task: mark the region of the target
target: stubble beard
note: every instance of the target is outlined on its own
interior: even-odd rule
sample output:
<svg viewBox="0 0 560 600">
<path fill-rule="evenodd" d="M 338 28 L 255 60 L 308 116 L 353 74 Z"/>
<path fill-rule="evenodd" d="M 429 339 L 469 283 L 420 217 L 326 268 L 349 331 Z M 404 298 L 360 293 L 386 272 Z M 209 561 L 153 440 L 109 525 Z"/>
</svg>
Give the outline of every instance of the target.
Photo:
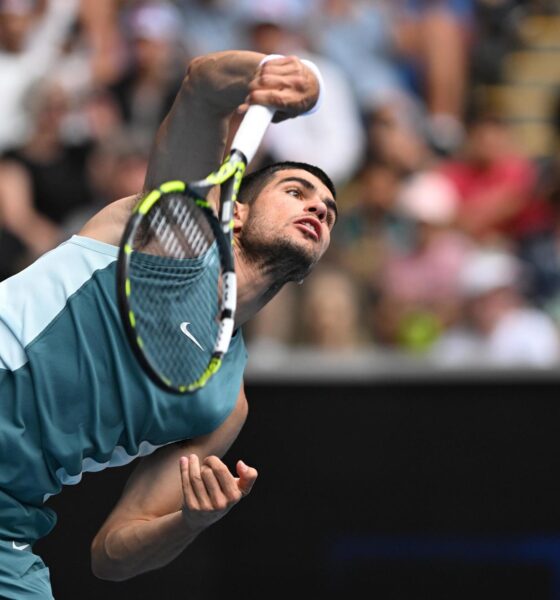
<svg viewBox="0 0 560 600">
<path fill-rule="evenodd" d="M 253 265 L 271 281 L 270 292 L 273 296 L 284 285 L 290 281 L 301 282 L 311 271 L 317 260 L 310 251 L 286 237 L 279 237 L 272 240 L 263 239 L 261 233 L 262 229 L 254 222 L 245 227 L 238 239 L 238 246 L 244 257 L 249 263 Z"/>
</svg>

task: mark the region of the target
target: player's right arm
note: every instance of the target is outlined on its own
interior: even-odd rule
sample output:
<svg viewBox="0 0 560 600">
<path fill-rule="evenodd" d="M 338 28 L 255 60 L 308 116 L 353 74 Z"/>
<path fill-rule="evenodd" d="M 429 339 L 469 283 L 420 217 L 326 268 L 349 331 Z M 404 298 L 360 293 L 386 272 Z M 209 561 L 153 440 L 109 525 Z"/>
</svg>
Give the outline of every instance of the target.
<svg viewBox="0 0 560 600">
<path fill-rule="evenodd" d="M 239 107 L 247 108 L 247 104 L 262 104 L 276 109 L 275 120 L 295 117 L 309 110 L 317 102 L 320 90 L 316 75 L 295 56 L 279 57 L 261 64 L 266 55 L 249 51 L 224 51 L 197 57 L 190 63 L 187 75 L 176 101 L 158 131 L 156 141 L 149 163 L 145 186 L 149 190 L 168 180 L 177 179 L 191 181 L 203 178 L 218 167 L 223 160 L 227 142 L 236 123 L 231 117 Z"/>
<path fill-rule="evenodd" d="M 190 181 L 204 178 L 218 167 L 238 121 L 236 110 L 249 104 L 263 104 L 277 109 L 275 120 L 295 117 L 311 109 L 317 101 L 319 94 L 319 84 L 314 73 L 296 57 L 283 57 L 261 64 L 264 54 L 247 51 L 224 51 L 195 58 L 189 65 L 186 76 L 170 111 L 159 128 L 150 157 L 145 183 L 145 190 L 153 189 L 163 182 L 176 179 Z M 137 199 L 132 197 L 111 203 L 86 224 L 80 234 L 118 246 L 124 226 Z"/>
</svg>

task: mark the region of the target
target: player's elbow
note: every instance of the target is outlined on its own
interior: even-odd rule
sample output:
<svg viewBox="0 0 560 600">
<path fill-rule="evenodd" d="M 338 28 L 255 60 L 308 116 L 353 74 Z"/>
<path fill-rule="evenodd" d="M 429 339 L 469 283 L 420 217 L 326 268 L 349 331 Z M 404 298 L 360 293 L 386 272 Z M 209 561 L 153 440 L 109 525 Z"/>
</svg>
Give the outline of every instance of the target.
<svg viewBox="0 0 560 600">
<path fill-rule="evenodd" d="M 192 59 L 188 66 L 186 75 L 183 80 L 180 92 L 180 97 L 192 100 L 195 95 L 197 99 L 205 104 L 215 102 L 215 88 L 217 87 L 216 58 L 212 53 L 211 55 L 199 56 Z"/>
<path fill-rule="evenodd" d="M 98 578 L 104 580 L 117 582 L 128 579 L 133 576 L 125 570 L 123 563 L 111 556 L 107 543 L 107 535 L 98 533 L 92 542 L 90 550 L 91 562 L 91 569 L 94 575 Z"/>
</svg>

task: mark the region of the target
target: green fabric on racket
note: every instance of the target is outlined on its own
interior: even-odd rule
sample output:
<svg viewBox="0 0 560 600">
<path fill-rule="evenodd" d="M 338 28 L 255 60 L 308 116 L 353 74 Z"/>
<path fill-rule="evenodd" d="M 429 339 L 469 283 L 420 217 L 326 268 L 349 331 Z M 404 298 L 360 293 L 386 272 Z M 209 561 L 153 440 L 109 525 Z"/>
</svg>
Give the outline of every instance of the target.
<svg viewBox="0 0 560 600">
<path fill-rule="evenodd" d="M 252 158 L 273 116 L 273 110 L 260 106 L 252 106 L 247 113 L 232 143 L 232 150 L 219 169 L 198 182 L 169 181 L 163 184 L 138 202 L 128 222 L 121 240 L 117 265 L 117 292 L 120 314 L 130 346 L 145 372 L 155 383 L 167 391 L 185 393 L 200 389 L 220 367 L 233 333 L 237 295 L 237 286 L 232 252 L 233 208 L 246 166 Z M 220 185 L 220 210 L 217 218 L 206 199 L 210 190 Z"/>
</svg>

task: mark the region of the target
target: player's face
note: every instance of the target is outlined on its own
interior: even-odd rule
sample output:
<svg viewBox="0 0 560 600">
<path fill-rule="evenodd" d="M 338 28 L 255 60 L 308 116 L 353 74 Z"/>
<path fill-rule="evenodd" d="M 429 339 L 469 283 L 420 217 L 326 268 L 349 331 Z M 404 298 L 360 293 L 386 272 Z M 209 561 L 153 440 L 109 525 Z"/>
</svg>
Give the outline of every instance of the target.
<svg viewBox="0 0 560 600">
<path fill-rule="evenodd" d="M 261 191 L 258 197 L 252 204 L 240 206 L 244 213 L 240 241 L 243 246 L 252 248 L 265 254 L 270 253 L 264 257 L 272 261 L 275 256 L 279 262 L 290 257 L 293 268 L 298 260 L 302 272 L 289 278 L 297 278 L 306 273 L 321 257 L 329 246 L 331 230 L 335 222 L 337 213 L 336 204 L 330 191 L 319 179 L 307 171 L 298 169 L 288 169 L 277 172 Z"/>
</svg>

